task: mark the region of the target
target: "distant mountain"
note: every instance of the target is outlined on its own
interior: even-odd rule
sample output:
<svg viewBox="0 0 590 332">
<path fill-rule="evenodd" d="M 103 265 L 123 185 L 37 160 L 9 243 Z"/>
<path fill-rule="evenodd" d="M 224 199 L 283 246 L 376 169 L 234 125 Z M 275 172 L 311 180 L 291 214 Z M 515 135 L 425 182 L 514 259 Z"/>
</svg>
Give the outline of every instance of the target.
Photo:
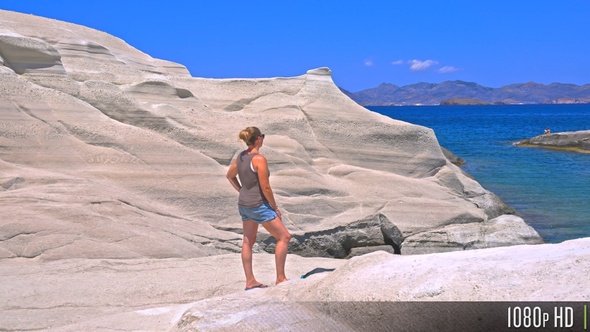
<svg viewBox="0 0 590 332">
<path fill-rule="evenodd" d="M 400 87 L 394 84 L 384 83 L 374 88 L 363 90 L 358 92 L 342 91 L 362 106 L 415 105 L 431 105 L 448 104 L 448 101 L 463 100 L 467 99 L 481 102 L 481 104 L 530 104 L 553 103 L 590 103 L 590 84 L 580 86 L 572 84 L 554 83 L 547 85 L 531 82 L 527 83 L 507 85 L 499 88 L 492 88 L 483 86 L 476 83 L 456 80 L 439 83 L 419 83 Z"/>
</svg>

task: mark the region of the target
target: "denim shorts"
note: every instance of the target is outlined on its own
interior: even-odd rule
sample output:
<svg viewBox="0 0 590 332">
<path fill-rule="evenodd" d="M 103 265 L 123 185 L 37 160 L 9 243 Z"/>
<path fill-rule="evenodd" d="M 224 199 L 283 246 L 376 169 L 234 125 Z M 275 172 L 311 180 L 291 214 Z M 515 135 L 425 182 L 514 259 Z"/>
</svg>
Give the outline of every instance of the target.
<svg viewBox="0 0 590 332">
<path fill-rule="evenodd" d="M 242 221 L 251 220 L 255 222 L 260 224 L 264 222 L 270 221 L 278 217 L 277 213 L 273 210 L 269 203 L 264 203 L 258 207 L 254 208 L 246 207 L 238 205 L 240 215 L 242 216 Z"/>
</svg>

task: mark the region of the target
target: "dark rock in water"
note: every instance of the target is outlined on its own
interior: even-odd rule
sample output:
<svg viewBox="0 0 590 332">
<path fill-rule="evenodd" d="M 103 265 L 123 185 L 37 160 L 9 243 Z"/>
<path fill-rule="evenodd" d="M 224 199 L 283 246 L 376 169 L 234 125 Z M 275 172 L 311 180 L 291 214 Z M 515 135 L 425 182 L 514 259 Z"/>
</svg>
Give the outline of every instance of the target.
<svg viewBox="0 0 590 332">
<path fill-rule="evenodd" d="M 516 143 L 517 146 L 530 147 L 539 147 L 562 150 L 585 153 L 590 153 L 590 130 L 584 130 L 586 131 L 566 132 L 540 135 L 529 139 L 522 140 Z"/>
<path fill-rule="evenodd" d="M 452 163 L 458 166 L 461 166 L 465 164 L 465 160 L 457 156 L 453 153 L 447 149 L 443 147 L 441 147 L 443 153 L 446 158 Z"/>
</svg>

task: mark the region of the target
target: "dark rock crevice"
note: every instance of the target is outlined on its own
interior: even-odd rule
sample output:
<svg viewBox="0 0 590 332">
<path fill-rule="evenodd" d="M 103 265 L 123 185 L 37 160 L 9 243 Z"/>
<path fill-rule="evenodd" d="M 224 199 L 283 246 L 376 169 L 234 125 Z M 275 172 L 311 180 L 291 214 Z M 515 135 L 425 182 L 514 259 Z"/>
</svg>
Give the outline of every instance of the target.
<svg viewBox="0 0 590 332">
<path fill-rule="evenodd" d="M 320 257 L 343 258 L 348 257 L 353 249 L 362 248 L 364 253 L 379 250 L 384 250 L 384 246 L 392 247 L 389 251 L 397 254 L 401 254 L 401 244 L 403 238 L 400 230 L 388 220 L 386 216 L 382 214 L 376 214 L 361 220 L 356 221 L 344 226 L 340 226 L 330 229 L 293 235 L 289 247 L 289 252 L 295 254 L 306 257 Z M 259 244 L 262 250 L 273 253 L 276 243 L 275 239 L 271 236 L 264 234 L 259 234 Z"/>
</svg>

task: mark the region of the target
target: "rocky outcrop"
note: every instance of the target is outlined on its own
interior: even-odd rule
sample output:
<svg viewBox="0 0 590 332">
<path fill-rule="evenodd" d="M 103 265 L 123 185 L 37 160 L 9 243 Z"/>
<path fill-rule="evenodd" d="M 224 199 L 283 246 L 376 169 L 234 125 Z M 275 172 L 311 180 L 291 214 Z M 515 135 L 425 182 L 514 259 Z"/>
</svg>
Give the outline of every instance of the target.
<svg viewBox="0 0 590 332">
<path fill-rule="evenodd" d="M 542 243 L 534 229 L 526 224 L 522 218 L 514 215 L 503 215 L 482 223 L 456 224 L 446 226 L 424 233 L 419 233 L 411 236 L 405 239 L 402 254 L 410 254 L 415 253 L 416 248 L 418 253 L 423 253 L 430 249 L 430 252 L 441 252 L 504 246 L 508 246 L 516 240 L 531 244 L 537 244 Z"/>
<path fill-rule="evenodd" d="M 422 240 L 414 240 L 455 224 L 458 232 L 481 232 L 474 224 L 495 224 L 496 217 L 514 212 L 448 160 L 431 129 L 399 121 L 374 113 L 356 104 L 336 87 L 327 68 L 314 69 L 298 77 L 258 79 L 208 79 L 191 77 L 184 66 L 152 58 L 111 35 L 76 25 L 0 10 L 0 55 L 4 61 L 0 78 L 0 139 L 1 197 L 8 205 L 0 211 L 0 258 L 143 258 L 198 257 L 239 251 L 241 222 L 236 213 L 236 194 L 224 177 L 228 166 L 243 146 L 236 139 L 237 132 L 247 126 L 257 125 L 268 135 L 263 150 L 270 163 L 273 187 L 284 212 L 284 222 L 293 234 L 292 252 L 307 256 L 347 257 L 354 251 L 390 246 L 392 252 L 403 252 L 406 244 L 419 254 Z M 505 241 L 480 241 L 481 246 L 530 243 L 530 229 L 517 228 L 519 232 Z M 261 249 L 272 251 L 272 243 L 262 242 Z M 434 251 L 432 244 L 425 245 L 424 252 Z"/>
<path fill-rule="evenodd" d="M 532 138 L 519 141 L 515 143 L 517 146 L 530 147 L 538 147 L 561 150 L 585 153 L 590 153 L 590 130 L 584 130 L 586 131 L 565 132 L 546 134 L 540 135 Z"/>
<path fill-rule="evenodd" d="M 401 254 L 400 249 L 404 240 L 403 236 L 399 229 L 394 225 L 383 215 L 380 214 L 342 226 L 339 226 L 333 229 L 296 234 L 292 239 L 290 245 L 290 250 L 304 257 L 328 257 L 341 258 L 352 257 L 364 253 L 377 250 L 386 250 L 392 253 Z M 260 243 L 261 249 L 270 252 L 274 252 L 274 248 L 275 242 L 272 237 L 266 236 Z"/>
<path fill-rule="evenodd" d="M 61 74 L 66 74 L 61 62 L 61 57 L 58 51 L 50 44 L 40 39 L 27 37 L 17 34 L 12 34 L 8 33 L 0 35 L 0 48 L 2 51 L 2 64 L 18 74 L 22 74 L 33 71 L 38 72 L 43 72 Z"/>
</svg>

